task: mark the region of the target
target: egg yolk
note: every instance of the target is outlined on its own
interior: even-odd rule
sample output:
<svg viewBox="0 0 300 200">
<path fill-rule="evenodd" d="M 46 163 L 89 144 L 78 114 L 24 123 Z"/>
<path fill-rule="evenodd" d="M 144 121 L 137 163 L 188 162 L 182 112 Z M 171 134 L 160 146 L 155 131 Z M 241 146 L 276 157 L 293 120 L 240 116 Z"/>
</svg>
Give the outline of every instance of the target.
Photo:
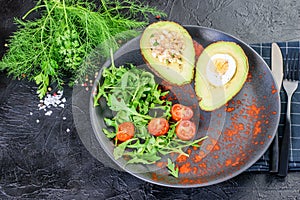
<svg viewBox="0 0 300 200">
<path fill-rule="evenodd" d="M 213 61 L 213 62 L 216 67 L 215 70 L 218 74 L 223 75 L 228 71 L 229 65 L 228 61 L 224 59 L 220 58 L 218 58 Z"/>
<path fill-rule="evenodd" d="M 223 86 L 229 82 L 233 77 L 236 71 L 236 62 L 234 58 L 228 54 L 216 54 L 212 56 L 211 56 L 206 69 L 206 73 L 208 81 L 214 86 Z"/>
</svg>

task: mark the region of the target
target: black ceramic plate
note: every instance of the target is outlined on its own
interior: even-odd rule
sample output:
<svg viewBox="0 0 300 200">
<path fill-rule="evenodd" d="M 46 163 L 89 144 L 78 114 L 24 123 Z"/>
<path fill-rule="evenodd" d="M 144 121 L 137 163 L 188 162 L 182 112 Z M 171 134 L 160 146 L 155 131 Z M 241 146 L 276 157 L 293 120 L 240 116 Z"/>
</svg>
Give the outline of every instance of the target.
<svg viewBox="0 0 300 200">
<path fill-rule="evenodd" d="M 164 163 L 159 163 L 151 166 L 143 165 L 135 165 L 124 168 L 125 160 L 123 159 L 115 160 L 113 156 L 114 143 L 103 134 L 102 129 L 106 127 L 103 118 L 111 115 L 110 111 L 104 103 L 97 107 L 93 107 L 93 93 L 90 99 L 90 114 L 92 126 L 95 134 L 101 146 L 108 155 L 118 166 L 134 176 L 149 182 L 161 185 L 175 187 L 196 187 L 205 186 L 218 183 L 229 179 L 239 174 L 247 169 L 257 161 L 264 153 L 268 148 L 274 136 L 279 121 L 280 105 L 280 100 L 275 82 L 267 65 L 261 57 L 251 48 L 246 44 L 238 39 L 225 33 L 212 29 L 196 26 L 185 26 L 193 39 L 205 47 L 214 42 L 222 40 L 235 42 L 241 46 L 245 52 L 248 58 L 250 67 L 247 80 L 241 91 L 230 101 L 224 106 L 212 112 L 205 112 L 200 110 L 197 103 L 197 100 L 193 94 L 193 85 L 188 85 L 182 92 L 186 94 L 182 101 L 188 101 L 188 103 L 196 106 L 195 111 L 199 112 L 200 116 L 198 132 L 198 137 L 209 136 L 199 148 L 190 148 L 186 150 L 190 157 L 180 156 L 176 161 L 179 171 L 179 177 L 177 178 L 169 175 Z M 114 61 L 116 66 L 132 63 L 137 66 L 145 67 L 145 64 L 140 53 L 139 44 L 140 37 L 137 37 L 127 43 L 118 50 L 114 56 Z M 96 90 L 97 85 L 101 79 L 102 67 L 93 87 L 93 91 Z M 110 60 L 104 64 L 104 67 L 110 67 Z M 192 91 L 188 94 L 186 90 Z"/>
</svg>

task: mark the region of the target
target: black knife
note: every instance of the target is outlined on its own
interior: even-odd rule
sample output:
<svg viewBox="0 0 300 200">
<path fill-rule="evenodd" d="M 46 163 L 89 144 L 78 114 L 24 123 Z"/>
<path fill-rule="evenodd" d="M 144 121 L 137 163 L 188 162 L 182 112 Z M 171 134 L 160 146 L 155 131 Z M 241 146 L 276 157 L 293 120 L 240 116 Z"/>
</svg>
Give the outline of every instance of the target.
<svg viewBox="0 0 300 200">
<path fill-rule="evenodd" d="M 280 93 L 283 77 L 283 60 L 280 48 L 279 47 L 276 43 L 272 43 L 272 50 L 271 61 L 272 73 L 276 83 L 278 87 L 278 92 Z M 271 153 L 271 158 L 270 171 L 272 173 L 276 173 L 278 172 L 279 158 L 279 151 L 278 134 L 278 130 L 276 130 L 276 133 L 270 149 Z"/>
</svg>

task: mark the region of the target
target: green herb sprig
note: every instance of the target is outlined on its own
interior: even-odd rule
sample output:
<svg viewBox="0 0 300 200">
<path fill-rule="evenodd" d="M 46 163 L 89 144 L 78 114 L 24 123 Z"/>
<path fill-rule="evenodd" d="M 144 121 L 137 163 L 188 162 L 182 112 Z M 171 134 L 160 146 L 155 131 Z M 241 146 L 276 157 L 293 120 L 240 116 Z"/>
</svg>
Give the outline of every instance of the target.
<svg viewBox="0 0 300 200">
<path fill-rule="evenodd" d="M 160 15 L 164 16 L 165 14 L 155 9 L 143 4 L 136 0 L 128 0 L 124 1 L 112 0 L 87 1 L 79 0 L 41 0 L 21 19 L 14 20 L 18 26 L 17 30 L 9 40 L 8 45 L 9 49 L 0 63 L 0 70 L 6 70 L 9 75 L 21 79 L 25 77 L 30 80 L 35 81 L 38 86 L 38 92 L 40 99 L 46 94 L 48 85 L 56 82 L 59 88 L 66 83 L 73 84 L 75 80 L 81 81 L 87 72 L 93 70 L 88 68 L 96 66 L 86 64 L 86 60 L 90 53 L 97 47 L 102 51 L 98 54 L 107 58 L 110 48 L 116 50 L 119 46 L 118 40 L 125 40 L 139 34 L 138 30 L 148 24 L 148 15 Z M 37 12 L 41 13 L 41 17 L 33 20 L 25 20 L 33 12 Z"/>
</svg>

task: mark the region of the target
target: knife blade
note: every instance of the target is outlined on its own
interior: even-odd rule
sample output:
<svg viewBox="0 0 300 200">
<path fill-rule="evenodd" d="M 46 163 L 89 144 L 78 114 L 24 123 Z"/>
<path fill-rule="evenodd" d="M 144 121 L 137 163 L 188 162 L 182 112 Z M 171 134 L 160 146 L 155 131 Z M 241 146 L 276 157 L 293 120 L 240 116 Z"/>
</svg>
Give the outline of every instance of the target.
<svg viewBox="0 0 300 200">
<path fill-rule="evenodd" d="M 278 93 L 280 93 L 283 77 L 283 59 L 282 54 L 280 48 L 277 44 L 278 43 L 272 43 L 271 62 L 271 67 L 273 76 L 276 83 L 278 87 Z M 276 173 L 278 172 L 279 158 L 279 149 L 278 134 L 278 130 L 276 130 L 276 133 L 273 141 L 271 147 L 271 159 L 270 172 L 272 173 Z"/>
</svg>

